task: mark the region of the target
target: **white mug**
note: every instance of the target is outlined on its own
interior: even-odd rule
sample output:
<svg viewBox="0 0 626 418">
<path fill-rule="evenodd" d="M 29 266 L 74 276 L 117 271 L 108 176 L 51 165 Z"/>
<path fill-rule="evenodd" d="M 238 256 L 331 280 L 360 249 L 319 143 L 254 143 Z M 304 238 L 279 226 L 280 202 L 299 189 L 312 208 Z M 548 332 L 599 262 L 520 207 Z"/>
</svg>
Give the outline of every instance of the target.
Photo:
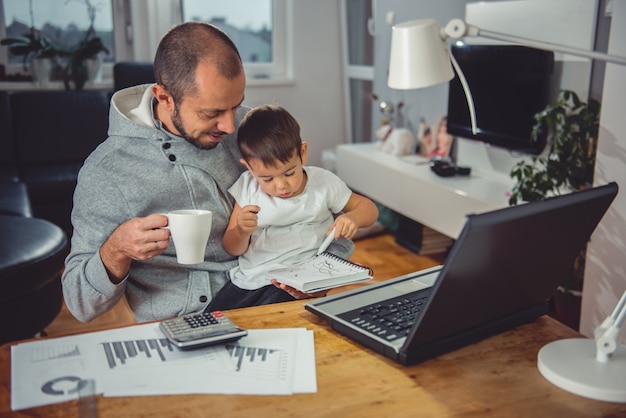
<svg viewBox="0 0 626 418">
<path fill-rule="evenodd" d="M 204 210 L 188 209 L 190 210 L 177 210 L 164 214 L 168 219 L 168 226 L 164 228 L 171 230 L 170 231 L 176 252 L 177 260 L 179 264 L 194 264 L 203 263 L 207 244 L 211 229 L 212 217 L 212 211 Z"/>
</svg>

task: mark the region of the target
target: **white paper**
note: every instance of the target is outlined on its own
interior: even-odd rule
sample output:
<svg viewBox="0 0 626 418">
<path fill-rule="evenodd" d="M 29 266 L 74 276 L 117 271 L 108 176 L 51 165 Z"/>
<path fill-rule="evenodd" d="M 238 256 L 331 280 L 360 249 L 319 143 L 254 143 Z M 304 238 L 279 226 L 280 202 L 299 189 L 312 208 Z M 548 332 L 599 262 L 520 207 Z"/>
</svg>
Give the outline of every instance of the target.
<svg viewBox="0 0 626 418">
<path fill-rule="evenodd" d="M 144 324 L 119 329 L 18 344 L 11 347 L 11 401 L 13 410 L 56 403 L 76 399 L 83 380 L 94 379 L 96 393 L 106 396 L 137 396 L 171 394 L 245 394 L 268 395 L 317 392 L 313 332 L 302 328 L 248 330 L 249 334 L 235 343 L 182 351 L 168 342 L 158 328 L 158 324 Z"/>
</svg>

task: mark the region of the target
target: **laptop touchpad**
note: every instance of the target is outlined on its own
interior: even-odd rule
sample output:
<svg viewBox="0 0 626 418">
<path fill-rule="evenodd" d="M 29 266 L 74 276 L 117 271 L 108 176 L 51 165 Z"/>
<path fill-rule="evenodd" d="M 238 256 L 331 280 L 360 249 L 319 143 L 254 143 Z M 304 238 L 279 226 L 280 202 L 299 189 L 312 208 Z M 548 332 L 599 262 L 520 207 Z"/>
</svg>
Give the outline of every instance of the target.
<svg viewBox="0 0 626 418">
<path fill-rule="evenodd" d="M 432 287 L 436 280 L 438 276 L 438 272 L 436 272 L 410 280 L 399 283 L 393 286 L 393 288 L 403 293 L 416 291 L 431 287 Z"/>
</svg>

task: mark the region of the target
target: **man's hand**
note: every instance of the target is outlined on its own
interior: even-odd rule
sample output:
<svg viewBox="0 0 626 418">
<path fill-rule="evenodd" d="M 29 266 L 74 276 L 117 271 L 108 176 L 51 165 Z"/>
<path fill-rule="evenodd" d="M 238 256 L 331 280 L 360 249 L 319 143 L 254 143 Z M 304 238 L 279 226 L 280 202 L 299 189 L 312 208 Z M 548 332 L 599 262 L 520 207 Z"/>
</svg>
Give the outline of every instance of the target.
<svg viewBox="0 0 626 418">
<path fill-rule="evenodd" d="M 167 217 L 160 214 L 154 214 L 141 218 L 133 218 L 119 225 L 100 248 L 100 256 L 112 282 L 119 283 L 128 273 L 132 260 L 144 260 L 152 258 L 160 254 L 168 248 L 169 243 L 170 231 L 162 228 L 168 225 Z"/>
</svg>

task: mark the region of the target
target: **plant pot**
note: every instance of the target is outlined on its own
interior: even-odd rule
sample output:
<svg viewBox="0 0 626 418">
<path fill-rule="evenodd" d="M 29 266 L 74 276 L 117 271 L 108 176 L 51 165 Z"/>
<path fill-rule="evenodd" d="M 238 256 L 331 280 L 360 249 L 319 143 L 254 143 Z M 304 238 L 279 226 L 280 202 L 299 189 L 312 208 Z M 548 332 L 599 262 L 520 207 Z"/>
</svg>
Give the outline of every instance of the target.
<svg viewBox="0 0 626 418">
<path fill-rule="evenodd" d="M 560 322 L 577 331 L 579 331 L 581 311 L 582 294 L 581 292 L 571 291 L 565 292 L 561 290 L 558 290 L 551 299 L 549 305 L 549 315 Z"/>
<path fill-rule="evenodd" d="M 30 67 L 31 73 L 33 80 L 37 87 L 42 88 L 49 86 L 51 75 L 52 69 L 54 64 L 52 58 L 33 58 L 30 63 Z"/>
<path fill-rule="evenodd" d="M 87 83 L 91 83 L 96 81 L 100 81 L 102 78 L 102 57 L 98 55 L 97 57 L 85 59 L 83 63 L 86 69 L 87 73 Z"/>
<path fill-rule="evenodd" d="M 83 90 L 85 86 L 102 79 L 102 59 L 99 55 L 92 58 L 88 58 L 78 61 L 71 58 L 66 58 L 63 67 L 63 73 L 62 77 L 66 90 Z"/>
</svg>

